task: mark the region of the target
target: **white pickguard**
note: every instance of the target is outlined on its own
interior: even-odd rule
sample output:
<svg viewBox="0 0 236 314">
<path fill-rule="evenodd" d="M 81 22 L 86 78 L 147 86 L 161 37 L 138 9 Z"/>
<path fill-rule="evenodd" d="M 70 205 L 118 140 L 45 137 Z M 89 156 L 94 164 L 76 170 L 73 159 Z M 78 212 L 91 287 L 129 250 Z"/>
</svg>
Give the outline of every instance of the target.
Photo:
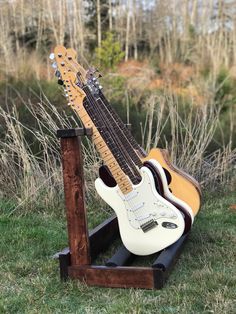
<svg viewBox="0 0 236 314">
<path fill-rule="evenodd" d="M 145 166 L 140 169 L 140 173 L 142 177 L 142 181 L 137 185 L 133 185 L 133 191 L 125 195 L 121 192 L 118 186 L 112 187 L 107 187 L 100 178 L 96 179 L 95 186 L 98 193 L 115 211 L 118 219 L 120 233 L 123 243 L 129 251 L 137 255 L 148 255 L 159 251 L 169 246 L 179 239 L 183 233 L 185 225 L 183 216 L 177 208 L 162 197 L 157 193 L 153 176 L 150 170 Z M 144 232 L 142 226 L 148 225 L 149 221 L 155 221 L 157 224 L 151 229 Z"/>
</svg>

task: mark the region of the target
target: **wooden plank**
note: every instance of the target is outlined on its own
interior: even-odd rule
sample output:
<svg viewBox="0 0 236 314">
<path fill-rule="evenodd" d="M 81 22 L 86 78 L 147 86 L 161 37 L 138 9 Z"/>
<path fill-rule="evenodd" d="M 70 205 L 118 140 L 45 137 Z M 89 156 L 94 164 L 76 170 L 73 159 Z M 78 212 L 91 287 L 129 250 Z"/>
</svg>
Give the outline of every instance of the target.
<svg viewBox="0 0 236 314">
<path fill-rule="evenodd" d="M 152 289 L 157 287 L 158 274 L 159 272 L 161 280 L 163 271 L 159 270 L 145 267 L 117 267 L 95 266 L 70 266 L 68 270 L 70 278 L 77 279 L 84 282 L 89 285 L 101 286 L 105 287 L 136 288 Z M 156 279 L 154 283 L 154 271 Z"/>
<path fill-rule="evenodd" d="M 66 208 L 67 224 L 70 250 L 71 256 L 71 265 L 83 265 L 90 264 L 89 244 L 87 226 L 87 221 L 85 203 L 85 189 L 84 185 L 83 162 L 81 150 L 81 142 L 79 137 L 73 137 L 69 138 L 61 138 L 62 163 L 63 167 L 64 188 Z"/>
<path fill-rule="evenodd" d="M 93 128 L 74 128 L 72 129 L 63 129 L 57 130 L 57 137 L 60 138 L 68 138 L 80 136 L 87 135 L 87 136 L 91 136 L 93 132 L 92 129 Z"/>
<path fill-rule="evenodd" d="M 66 250 L 66 249 L 59 253 L 59 258 L 60 276 L 61 280 L 66 281 L 68 278 L 68 268 L 71 264 L 71 256 L 69 250 Z"/>
</svg>

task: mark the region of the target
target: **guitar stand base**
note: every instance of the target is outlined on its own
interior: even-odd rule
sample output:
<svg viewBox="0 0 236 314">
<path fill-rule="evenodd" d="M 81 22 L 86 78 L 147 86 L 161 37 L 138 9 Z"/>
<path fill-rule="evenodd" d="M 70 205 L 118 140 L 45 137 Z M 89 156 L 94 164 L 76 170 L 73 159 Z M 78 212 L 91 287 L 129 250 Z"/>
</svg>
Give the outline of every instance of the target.
<svg viewBox="0 0 236 314">
<path fill-rule="evenodd" d="M 69 247 L 55 255 L 59 258 L 60 274 L 61 280 L 73 279 L 77 279 L 90 286 L 101 286 L 106 287 L 129 288 L 161 289 L 168 278 L 171 270 L 181 251 L 188 235 L 184 235 L 176 242 L 161 252 L 151 256 L 154 262 L 148 267 L 135 266 L 135 261 L 140 258 L 131 253 L 122 245 L 111 258 L 106 261 L 105 265 L 97 265 L 94 262 L 100 253 L 104 252 L 120 237 L 117 219 L 115 216 L 106 220 L 90 232 L 88 232 L 85 202 L 83 167 L 83 161 L 81 151 L 81 141 L 80 137 L 83 135 L 92 135 L 91 129 L 73 129 L 69 130 L 59 130 L 57 133 L 61 140 L 61 147 L 66 210 L 69 243 Z"/>
</svg>

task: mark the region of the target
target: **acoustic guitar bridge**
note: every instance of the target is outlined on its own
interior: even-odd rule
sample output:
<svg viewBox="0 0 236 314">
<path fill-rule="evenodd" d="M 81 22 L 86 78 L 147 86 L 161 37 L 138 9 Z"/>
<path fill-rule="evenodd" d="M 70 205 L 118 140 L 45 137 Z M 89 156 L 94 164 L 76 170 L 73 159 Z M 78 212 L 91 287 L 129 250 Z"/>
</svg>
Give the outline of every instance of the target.
<svg viewBox="0 0 236 314">
<path fill-rule="evenodd" d="M 143 231 L 143 232 L 147 232 L 152 229 L 156 227 L 158 224 L 155 220 L 152 219 L 145 223 L 140 226 Z"/>
</svg>

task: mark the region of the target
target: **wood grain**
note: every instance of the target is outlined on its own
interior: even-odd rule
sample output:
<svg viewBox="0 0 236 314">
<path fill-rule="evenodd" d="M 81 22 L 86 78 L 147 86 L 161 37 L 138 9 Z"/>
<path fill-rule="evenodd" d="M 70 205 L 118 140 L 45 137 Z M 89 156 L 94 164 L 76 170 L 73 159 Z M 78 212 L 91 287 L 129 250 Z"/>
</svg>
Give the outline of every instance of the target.
<svg viewBox="0 0 236 314">
<path fill-rule="evenodd" d="M 157 278 L 159 275 L 160 281 L 158 282 L 163 282 L 163 273 L 161 270 L 153 269 L 145 267 L 117 267 L 95 266 L 70 266 L 69 269 L 69 276 L 74 279 L 78 279 L 84 282 L 89 285 L 94 285 L 107 287 L 111 287 L 130 288 L 130 287 L 137 288 L 151 289 L 156 288 L 157 284 Z"/>
<path fill-rule="evenodd" d="M 89 244 L 85 203 L 85 195 L 83 167 L 83 163 L 80 138 L 76 137 L 70 138 L 61 138 L 62 163 L 63 167 L 63 172 L 64 188 L 66 208 L 67 222 L 69 240 L 69 244 L 71 256 L 71 265 L 83 265 L 90 264 Z"/>
</svg>

